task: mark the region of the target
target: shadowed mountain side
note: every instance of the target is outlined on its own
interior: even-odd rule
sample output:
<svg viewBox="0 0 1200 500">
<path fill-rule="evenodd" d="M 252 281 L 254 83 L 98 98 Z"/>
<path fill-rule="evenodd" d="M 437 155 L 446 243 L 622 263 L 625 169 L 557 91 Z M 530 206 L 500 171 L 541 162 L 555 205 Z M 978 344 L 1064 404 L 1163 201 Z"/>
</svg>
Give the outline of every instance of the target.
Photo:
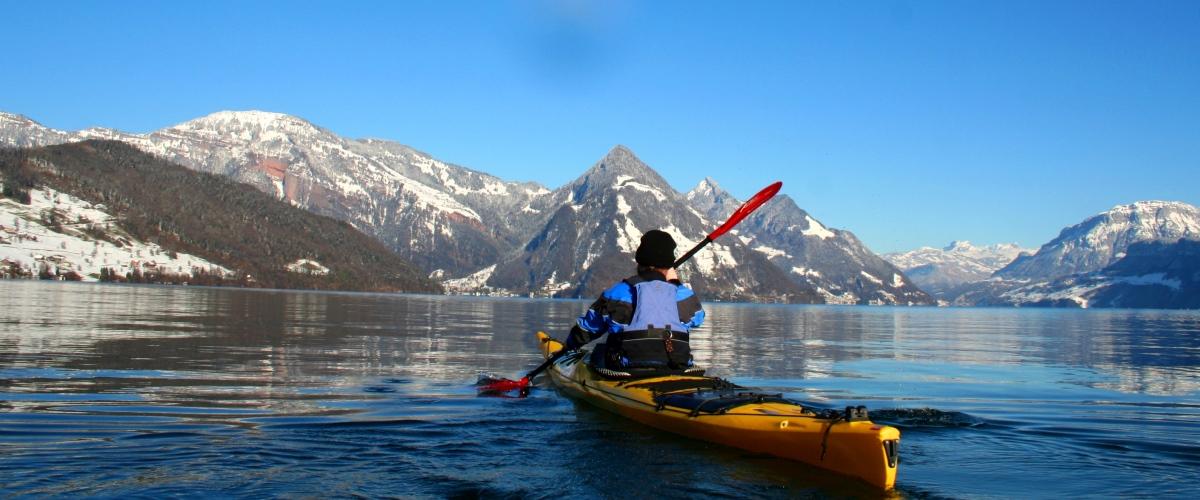
<svg viewBox="0 0 1200 500">
<path fill-rule="evenodd" d="M 1075 274 L 1049 281 L 1022 286 L 1002 294 L 997 302 L 1003 305 L 1055 307 L 1112 308 L 1200 308 L 1200 241 L 1181 239 L 1174 242 L 1150 241 L 1134 243 L 1127 247 L 1127 253 L 1119 260 L 1099 271 Z"/>
</svg>

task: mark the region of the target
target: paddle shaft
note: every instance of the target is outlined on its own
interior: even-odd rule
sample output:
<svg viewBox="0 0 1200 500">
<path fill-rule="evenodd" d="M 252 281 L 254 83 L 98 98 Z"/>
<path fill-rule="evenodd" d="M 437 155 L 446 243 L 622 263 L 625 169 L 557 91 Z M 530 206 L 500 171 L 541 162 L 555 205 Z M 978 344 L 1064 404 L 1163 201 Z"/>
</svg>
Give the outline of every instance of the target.
<svg viewBox="0 0 1200 500">
<path fill-rule="evenodd" d="M 673 263 L 672 267 L 678 268 L 703 248 L 730 230 L 781 190 L 782 182 L 775 182 L 758 192 L 735 210 L 728 220 L 708 235 L 700 242 Z"/>
<path fill-rule="evenodd" d="M 713 241 L 708 236 L 699 243 L 692 248 L 686 253 L 674 262 L 672 266 L 674 268 L 678 268 L 704 247 Z"/>
<path fill-rule="evenodd" d="M 548 358 L 540 365 L 525 375 L 524 379 L 531 380 L 543 371 L 568 352 L 568 350 L 564 347 Z"/>
</svg>

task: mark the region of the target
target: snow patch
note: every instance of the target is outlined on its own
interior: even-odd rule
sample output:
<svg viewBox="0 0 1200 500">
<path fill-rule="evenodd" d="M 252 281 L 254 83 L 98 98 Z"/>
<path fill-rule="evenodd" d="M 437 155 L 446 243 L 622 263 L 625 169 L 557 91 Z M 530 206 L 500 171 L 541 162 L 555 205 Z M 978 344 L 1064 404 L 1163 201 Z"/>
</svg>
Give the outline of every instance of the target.
<svg viewBox="0 0 1200 500">
<path fill-rule="evenodd" d="M 329 269 L 318 262 L 318 261 L 306 259 L 299 259 L 286 266 L 287 271 L 295 273 L 322 276 L 329 274 Z"/>
<path fill-rule="evenodd" d="M 792 273 L 797 275 L 804 276 L 819 278 L 821 277 L 821 273 L 818 271 L 804 267 L 792 267 L 791 270 Z"/>
<path fill-rule="evenodd" d="M 632 207 L 627 203 L 623 195 L 617 194 L 617 210 L 620 215 L 626 216 L 632 211 Z"/>
<path fill-rule="evenodd" d="M 737 266 L 738 262 L 734 259 L 730 247 L 716 243 L 712 243 L 699 252 L 693 257 L 699 270 L 703 273 L 710 273 L 714 271 L 718 268 L 732 268 Z M 684 248 L 690 248 L 690 246 L 682 247 Z"/>
<path fill-rule="evenodd" d="M 762 245 L 752 248 L 754 250 L 765 255 L 768 259 L 776 257 L 780 257 L 791 258 L 785 251 L 766 246 L 767 245 Z"/>
<path fill-rule="evenodd" d="M 455 292 L 474 291 L 483 288 L 485 284 L 495 271 L 496 265 L 491 265 L 463 278 L 446 280 L 442 282 L 443 287 L 448 291 Z"/>
<path fill-rule="evenodd" d="M 659 190 L 648 185 L 633 181 L 634 177 L 625 175 L 619 175 L 614 185 L 614 189 L 619 190 L 626 188 L 630 188 L 649 193 L 655 197 L 660 202 L 666 201 L 666 196 Z"/>
<path fill-rule="evenodd" d="M 617 230 L 617 245 L 624 253 L 634 254 L 639 244 L 643 233 L 638 229 L 628 217 L 623 217 L 624 223 L 614 220 Z"/>
<path fill-rule="evenodd" d="M 810 216 L 806 215 L 806 220 L 808 224 L 808 228 L 801 230 L 802 234 L 809 236 L 814 236 L 823 239 L 828 239 L 836 236 L 834 233 L 826 228 Z"/>
<path fill-rule="evenodd" d="M 1138 286 L 1143 286 L 1158 285 L 1165 286 L 1174 290 L 1179 290 L 1182 284 L 1181 280 L 1173 278 L 1167 279 L 1165 273 L 1152 273 L 1152 274 L 1136 276 L 1127 276 L 1117 277 L 1113 279 L 1113 283 L 1121 283 Z"/>
</svg>

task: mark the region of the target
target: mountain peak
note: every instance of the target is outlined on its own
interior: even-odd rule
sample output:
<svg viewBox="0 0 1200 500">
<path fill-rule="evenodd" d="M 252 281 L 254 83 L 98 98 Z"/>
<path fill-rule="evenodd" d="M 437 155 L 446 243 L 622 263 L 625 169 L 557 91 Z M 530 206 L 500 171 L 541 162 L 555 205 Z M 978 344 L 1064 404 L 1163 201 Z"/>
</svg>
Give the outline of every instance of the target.
<svg viewBox="0 0 1200 500">
<path fill-rule="evenodd" d="M 688 198 L 690 199 L 698 195 L 701 195 L 714 197 L 727 194 L 727 192 L 722 189 L 713 178 L 706 176 L 688 194 Z"/>
<path fill-rule="evenodd" d="M 618 144 L 609 150 L 596 166 L 593 170 L 606 171 L 618 174 L 632 175 L 636 178 L 643 178 L 647 172 L 655 172 L 651 168 L 642 161 L 632 150 L 625 146 Z"/>
<path fill-rule="evenodd" d="M 1068 229 L 1078 228 L 1093 233 L 1119 232 L 1132 229 L 1138 233 L 1138 239 L 1150 240 L 1176 239 L 1183 237 L 1196 239 L 1200 234 L 1200 208 L 1183 202 L 1152 200 L 1147 200 L 1116 206 L 1109 210 L 1092 217 L 1080 224 Z"/>
<path fill-rule="evenodd" d="M 0 123 L 8 122 L 16 124 L 37 126 L 42 128 L 42 125 L 36 121 L 23 115 L 4 112 L 0 110 Z"/>
<path fill-rule="evenodd" d="M 714 220 L 727 218 L 736 209 L 740 202 L 716 183 L 711 177 L 705 177 L 689 192 L 685 196 L 689 203 L 707 217 Z"/>
<path fill-rule="evenodd" d="M 635 153 L 631 149 L 626 146 L 621 144 L 618 144 L 613 146 L 605 156 L 605 160 L 611 159 L 615 161 L 632 159 L 640 162 Z"/>
<path fill-rule="evenodd" d="M 280 113 L 255 110 L 233 111 L 226 110 L 213 113 L 200 118 L 188 121 L 175 126 L 174 129 L 205 129 L 223 132 L 251 129 L 259 129 L 320 130 L 316 126 L 304 119 L 291 115 Z"/>
<path fill-rule="evenodd" d="M 577 182 L 588 180 L 593 183 L 598 180 L 610 181 L 614 184 L 621 184 L 624 179 L 631 179 L 667 191 L 672 191 L 668 183 L 654 170 L 643 162 L 627 147 L 623 145 L 616 145 L 597 163 L 582 176 Z"/>
<path fill-rule="evenodd" d="M 298 119 L 298 118 L 282 113 L 257 110 L 225 110 L 215 112 L 200 118 L 199 120 L 220 121 L 270 122 L 289 119 Z"/>
<path fill-rule="evenodd" d="M 965 251 L 973 249 L 974 247 L 970 241 L 966 240 L 953 240 L 950 244 L 943 248 L 946 251 Z"/>
<path fill-rule="evenodd" d="M 1122 215 L 1134 213 L 1143 213 L 1156 211 L 1164 209 L 1174 209 L 1194 212 L 1198 208 L 1185 202 L 1156 200 L 1145 200 L 1143 201 L 1138 201 L 1128 204 L 1117 205 L 1100 215 Z"/>
</svg>

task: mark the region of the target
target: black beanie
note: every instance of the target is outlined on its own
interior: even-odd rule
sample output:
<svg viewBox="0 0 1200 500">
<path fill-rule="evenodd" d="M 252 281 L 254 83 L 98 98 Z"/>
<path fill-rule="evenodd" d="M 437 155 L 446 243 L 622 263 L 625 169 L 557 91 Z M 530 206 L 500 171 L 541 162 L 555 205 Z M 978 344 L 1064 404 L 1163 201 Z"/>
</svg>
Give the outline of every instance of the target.
<svg viewBox="0 0 1200 500">
<path fill-rule="evenodd" d="M 668 268 L 673 267 L 676 244 L 671 236 L 666 232 L 656 229 L 647 232 L 641 237 L 640 244 L 636 252 L 635 259 L 637 264 L 659 268 Z"/>
</svg>

